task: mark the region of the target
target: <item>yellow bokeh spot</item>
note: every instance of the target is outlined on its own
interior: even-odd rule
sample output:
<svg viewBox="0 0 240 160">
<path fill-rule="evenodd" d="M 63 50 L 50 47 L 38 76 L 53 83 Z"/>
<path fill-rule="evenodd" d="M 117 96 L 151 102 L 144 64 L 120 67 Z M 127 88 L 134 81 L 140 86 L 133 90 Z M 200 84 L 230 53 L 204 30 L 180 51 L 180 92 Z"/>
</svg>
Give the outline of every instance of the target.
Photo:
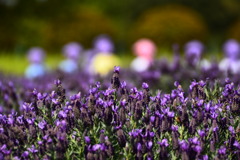
<svg viewBox="0 0 240 160">
<path fill-rule="evenodd" d="M 96 55 L 93 61 L 93 67 L 95 72 L 101 75 L 106 75 L 109 71 L 113 70 L 114 66 L 118 66 L 120 65 L 120 61 L 118 57 L 112 54 L 108 54 L 100 53 L 97 55 Z"/>
</svg>

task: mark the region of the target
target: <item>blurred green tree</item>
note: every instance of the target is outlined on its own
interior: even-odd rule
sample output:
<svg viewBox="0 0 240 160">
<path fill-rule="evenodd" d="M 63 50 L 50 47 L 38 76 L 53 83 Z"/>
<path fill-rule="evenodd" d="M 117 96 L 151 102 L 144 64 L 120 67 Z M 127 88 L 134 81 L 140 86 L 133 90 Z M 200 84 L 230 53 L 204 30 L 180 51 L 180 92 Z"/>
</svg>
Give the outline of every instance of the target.
<svg viewBox="0 0 240 160">
<path fill-rule="evenodd" d="M 226 38 L 232 38 L 236 39 L 240 41 L 240 20 L 238 20 L 234 23 L 233 23 L 229 29 L 228 34 L 227 33 Z"/>
<path fill-rule="evenodd" d="M 50 27 L 48 32 L 46 35 L 46 40 L 48 43 L 48 48 L 55 48 L 63 45 L 71 41 L 75 41 L 79 42 L 84 45 L 84 47 L 90 48 L 92 46 L 92 42 L 94 38 L 100 34 L 107 34 L 113 37 L 116 31 L 113 24 L 112 24 L 110 19 L 103 14 L 99 10 L 88 7 L 79 6 L 79 8 L 77 8 L 68 14 L 64 14 L 64 15 L 58 17 L 51 21 Z"/>
<path fill-rule="evenodd" d="M 47 24 L 59 21 L 63 17 L 70 17 L 73 11 L 77 10 L 79 5 L 88 7 L 93 6 L 99 9 L 106 19 L 111 18 L 107 21 L 113 21 L 116 26 L 112 27 L 118 30 L 114 40 L 121 42 L 122 46 L 124 46 L 124 41 L 129 38 L 127 30 L 128 31 L 139 17 L 144 11 L 157 6 L 161 6 L 173 3 L 183 5 L 192 9 L 199 13 L 207 24 L 211 34 L 210 38 L 215 37 L 216 34 L 219 39 L 224 38 L 226 31 L 240 16 L 240 0 L 202 0 L 198 1 L 186 0 L 136 0 L 122 0 L 117 2 L 112 0 L 106 0 L 102 1 L 96 0 L 69 0 L 0 0 L 0 49 L 12 49 L 17 46 L 22 44 L 24 37 L 19 38 L 22 34 L 23 21 L 29 18 L 31 22 L 41 23 L 43 22 Z M 37 32 L 38 28 L 28 24 L 27 26 L 31 28 Z M 65 23 L 63 21 L 61 25 L 62 27 Z M 39 28 L 41 34 L 42 29 Z M 89 40 L 88 38 L 84 43 Z"/>
<path fill-rule="evenodd" d="M 170 46 L 175 43 L 183 44 L 190 40 L 195 39 L 204 40 L 207 35 L 207 28 L 204 22 L 200 16 L 195 12 L 189 8 L 178 5 L 167 5 L 169 6 L 159 7 L 148 10 L 141 15 L 131 30 L 131 39 L 134 41 L 140 38 L 144 37 L 152 39 L 159 45 L 164 46 Z"/>
</svg>

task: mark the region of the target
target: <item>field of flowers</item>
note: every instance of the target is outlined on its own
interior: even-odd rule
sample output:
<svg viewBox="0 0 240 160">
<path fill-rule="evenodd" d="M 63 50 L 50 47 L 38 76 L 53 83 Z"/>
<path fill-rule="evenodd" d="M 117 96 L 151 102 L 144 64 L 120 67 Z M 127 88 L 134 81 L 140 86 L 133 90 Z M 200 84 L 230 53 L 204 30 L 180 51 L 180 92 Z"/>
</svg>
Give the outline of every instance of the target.
<svg viewBox="0 0 240 160">
<path fill-rule="evenodd" d="M 121 1 L 105 0 L 104 2 L 97 0 L 24 0 L 0 0 L 0 160 L 137 160 L 240 160 L 240 4 L 240 0 L 202 0 L 198 1 L 184 0 L 154 0 L 133 0 Z"/>
<path fill-rule="evenodd" d="M 105 159 L 181 159 L 185 160 L 192 159 L 240 159 L 240 101 L 239 74 L 222 73 L 214 63 L 207 69 L 185 66 L 177 59 L 171 64 L 162 62 L 156 63 L 147 71 L 139 73 L 114 67 L 114 71 L 105 77 L 91 75 L 83 71 L 73 74 L 55 72 L 32 81 L 24 78 L 1 75 L 0 88 L 0 159 L 86 159 L 90 160 Z"/>
</svg>

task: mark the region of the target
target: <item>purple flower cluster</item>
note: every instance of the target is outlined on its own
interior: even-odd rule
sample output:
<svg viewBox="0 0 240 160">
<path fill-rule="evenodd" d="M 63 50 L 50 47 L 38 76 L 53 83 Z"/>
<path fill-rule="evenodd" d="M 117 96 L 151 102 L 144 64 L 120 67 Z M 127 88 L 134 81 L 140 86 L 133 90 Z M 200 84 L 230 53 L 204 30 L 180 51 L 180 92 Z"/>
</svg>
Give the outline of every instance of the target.
<svg viewBox="0 0 240 160">
<path fill-rule="evenodd" d="M 108 86 L 102 82 L 93 83 L 88 90 L 71 95 L 64 88 L 63 83 L 59 80 L 56 81 L 52 91 L 46 89 L 45 92 L 40 92 L 36 89 L 29 93 L 28 101 L 22 102 L 20 97 L 12 83 L 5 85 L 0 84 L 0 110 L 0 159 L 105 159 L 109 158 L 114 159 L 120 159 L 122 158 L 133 159 L 200 159 L 204 160 L 211 159 L 240 159 L 240 116 L 240 88 L 227 78 L 223 85 L 216 83 L 213 86 L 211 81 L 192 81 L 188 89 L 184 89 L 178 81 L 173 84 L 175 88 L 168 93 L 164 93 L 159 90 L 155 95 L 148 83 L 142 83 L 142 88 L 131 87 L 124 81 L 120 81 L 120 67 L 115 67 L 111 78 L 111 82 Z M 9 111 L 5 108 L 11 108 Z"/>
</svg>

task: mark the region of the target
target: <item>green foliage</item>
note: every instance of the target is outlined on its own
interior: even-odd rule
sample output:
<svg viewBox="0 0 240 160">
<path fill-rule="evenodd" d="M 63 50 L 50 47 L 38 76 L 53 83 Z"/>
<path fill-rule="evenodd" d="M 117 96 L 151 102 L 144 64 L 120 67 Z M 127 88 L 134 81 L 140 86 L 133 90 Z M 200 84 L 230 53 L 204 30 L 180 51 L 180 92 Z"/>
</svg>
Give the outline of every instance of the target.
<svg viewBox="0 0 240 160">
<path fill-rule="evenodd" d="M 126 49 L 126 40 L 130 39 L 132 43 L 137 37 L 128 34 L 128 29 L 135 30 L 135 25 L 140 24 L 145 31 L 146 25 L 143 27 L 141 22 L 135 24 L 135 20 L 145 11 L 157 6 L 162 6 L 174 3 L 182 5 L 197 11 L 204 19 L 211 33 L 208 38 L 215 43 L 219 40 L 222 41 L 225 35 L 227 28 L 235 21 L 239 18 L 240 14 L 239 10 L 240 6 L 239 0 L 203 0 L 199 1 L 185 0 L 174 0 L 170 1 L 166 0 L 124 0 L 116 2 L 112 0 L 104 0 L 104 2 L 97 0 L 70 0 L 0 0 L 0 15 L 1 19 L 0 32 L 0 50 L 9 51 L 25 51 L 27 47 L 38 44 L 45 48 L 58 49 L 71 38 L 71 41 L 75 40 L 83 43 L 87 48 L 91 46 L 92 39 L 97 33 L 102 32 L 110 34 L 116 43 L 117 49 L 123 51 Z M 168 26 L 167 29 L 160 29 L 163 30 L 167 30 L 168 34 L 170 34 L 168 41 L 176 40 L 182 30 L 179 27 L 179 32 L 175 31 Z M 79 20 L 82 16 L 78 16 L 79 11 L 83 14 L 91 15 L 94 11 L 93 18 L 82 21 L 81 26 Z M 194 23 L 191 30 L 185 37 L 196 34 L 192 32 L 196 27 L 196 22 L 200 18 L 198 17 L 192 22 Z M 183 12 L 175 11 L 184 16 L 190 10 L 185 8 Z M 149 26 L 148 28 L 154 27 L 150 31 L 152 36 L 153 35 L 157 27 Z M 193 23 L 182 22 L 181 26 L 185 25 L 188 27 Z M 196 33 L 202 38 L 207 34 L 204 30 L 204 34 Z M 172 35 L 176 35 L 177 38 L 171 39 Z M 231 32 L 230 38 L 233 34 L 233 38 L 235 32 Z M 193 17 L 196 15 L 191 11 L 190 11 Z M 166 19 L 168 19 L 169 15 L 166 15 Z M 180 20 L 173 24 L 178 24 Z M 201 28 L 201 23 L 197 28 Z M 181 36 L 186 34 L 184 31 Z M 85 26 L 82 22 L 87 23 Z M 82 9 L 78 9 L 80 5 Z M 195 38 L 199 36 L 191 36 Z M 13 1 L 12 5 L 9 4 Z M 146 35 L 142 33 L 144 37 Z M 31 22 L 35 24 L 30 24 Z"/>
<path fill-rule="evenodd" d="M 10 9 L 7 8 L 0 5 L 0 39 L 0 49 L 2 50 L 6 50 L 13 47 L 16 43 L 16 36 L 15 38 L 16 30 L 17 26 L 15 25 L 16 21 L 16 19 Z"/>
<path fill-rule="evenodd" d="M 131 30 L 132 40 L 135 40 L 139 38 L 145 37 L 153 39 L 157 44 L 162 45 L 170 45 L 174 43 L 178 43 L 182 44 L 188 41 L 193 39 L 197 39 L 204 40 L 206 37 L 207 32 L 207 28 L 205 24 L 197 13 L 188 8 L 182 6 L 176 5 L 170 5 L 172 6 L 158 7 L 144 12 L 142 16 L 140 16 L 136 23 Z"/>
<path fill-rule="evenodd" d="M 0 53 L 0 72 L 4 73 L 5 74 L 10 74 L 23 75 L 29 63 L 27 60 L 27 56 L 25 55 L 14 53 L 10 53 L 10 52 L 8 53 Z M 52 70 L 57 68 L 60 62 L 64 58 L 62 54 L 61 53 L 55 54 L 57 53 L 49 53 L 47 55 L 45 63 L 48 70 Z M 9 65 L 10 64 L 12 65 Z"/>
<path fill-rule="evenodd" d="M 234 38 L 238 40 L 240 40 L 240 20 L 239 20 L 236 22 L 230 27 L 229 32 L 227 36 L 229 37 L 227 38 Z"/>
<path fill-rule="evenodd" d="M 105 33 L 111 36 L 115 36 L 114 35 L 115 30 L 109 19 L 103 14 L 97 10 L 89 8 L 79 7 L 79 8 L 75 10 L 67 15 L 60 16 L 60 17 L 52 21 L 51 22 L 50 28 L 48 32 L 46 33 L 48 44 L 47 42 L 49 48 L 52 48 L 61 46 L 70 41 L 75 41 L 79 42 L 85 46 L 83 47 L 91 47 L 92 45 L 92 41 L 97 35 Z"/>
<path fill-rule="evenodd" d="M 23 75 L 25 71 L 25 70 L 29 64 L 29 63 L 27 60 L 27 56 L 22 53 L 10 52 L 0 52 L 0 72 L 2 72 L 6 74 L 12 74 Z M 47 55 L 45 61 L 46 66 L 48 69 L 49 70 L 53 70 L 57 68 L 59 64 L 64 58 L 63 54 L 59 52 L 55 53 L 56 52 L 47 52 Z M 120 59 L 121 60 L 120 65 L 124 67 L 129 67 L 129 65 L 131 62 L 133 58 L 132 54 L 128 53 L 122 53 L 118 55 L 118 59 Z"/>
<path fill-rule="evenodd" d="M 31 18 L 24 18 L 26 19 L 22 19 L 19 24 L 18 31 L 17 41 L 18 45 L 25 49 L 27 49 L 33 46 L 38 46 L 42 47 L 46 46 L 47 40 L 46 42 L 46 38 L 48 33 L 49 24 L 45 21 L 39 19 Z"/>
</svg>

